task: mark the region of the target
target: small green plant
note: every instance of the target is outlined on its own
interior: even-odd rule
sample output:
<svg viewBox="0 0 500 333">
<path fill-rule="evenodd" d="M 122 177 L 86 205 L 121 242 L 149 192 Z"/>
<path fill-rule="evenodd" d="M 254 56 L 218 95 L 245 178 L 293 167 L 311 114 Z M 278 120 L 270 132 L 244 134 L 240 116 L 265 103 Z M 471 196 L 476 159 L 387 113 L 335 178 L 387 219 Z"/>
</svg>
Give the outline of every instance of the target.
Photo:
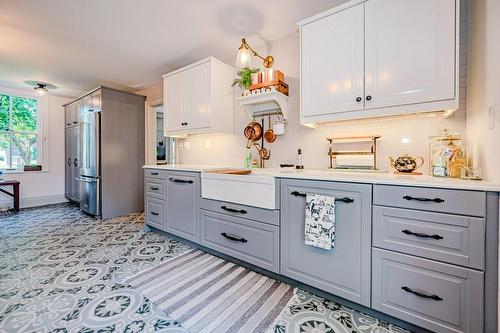
<svg viewBox="0 0 500 333">
<path fill-rule="evenodd" d="M 250 87 L 251 83 L 251 75 L 255 73 L 257 73 L 261 70 L 258 68 L 253 68 L 245 67 L 238 71 L 237 74 L 240 77 L 234 79 L 232 85 L 231 84 L 232 87 L 237 86 L 243 89 L 247 89 Z"/>
</svg>

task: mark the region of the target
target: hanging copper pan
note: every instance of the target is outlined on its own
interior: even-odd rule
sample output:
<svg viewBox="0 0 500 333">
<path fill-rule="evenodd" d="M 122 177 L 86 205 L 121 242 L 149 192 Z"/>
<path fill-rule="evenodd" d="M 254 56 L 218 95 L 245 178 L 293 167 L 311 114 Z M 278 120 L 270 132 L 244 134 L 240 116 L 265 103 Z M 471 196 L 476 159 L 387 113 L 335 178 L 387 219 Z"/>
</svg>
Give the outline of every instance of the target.
<svg viewBox="0 0 500 333">
<path fill-rule="evenodd" d="M 251 122 L 245 127 L 244 132 L 245 137 L 249 140 L 253 141 L 257 141 L 261 139 L 262 137 L 262 125 L 254 120 Z"/>
</svg>

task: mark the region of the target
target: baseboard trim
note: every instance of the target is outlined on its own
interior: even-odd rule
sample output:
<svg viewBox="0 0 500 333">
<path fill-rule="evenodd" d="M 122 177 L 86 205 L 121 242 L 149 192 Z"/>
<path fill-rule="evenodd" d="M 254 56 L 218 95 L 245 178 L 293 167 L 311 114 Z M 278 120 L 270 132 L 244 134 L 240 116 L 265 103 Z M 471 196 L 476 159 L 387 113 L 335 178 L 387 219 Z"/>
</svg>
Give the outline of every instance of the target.
<svg viewBox="0 0 500 333">
<path fill-rule="evenodd" d="M 20 198 L 20 208 L 24 208 L 42 206 L 44 205 L 68 202 L 68 201 L 63 194 L 57 194 L 59 195 L 41 196 L 24 198 Z M 2 198 L 0 201 L 0 206 L 4 206 L 13 207 L 13 203 L 12 199 L 6 198 Z"/>
</svg>

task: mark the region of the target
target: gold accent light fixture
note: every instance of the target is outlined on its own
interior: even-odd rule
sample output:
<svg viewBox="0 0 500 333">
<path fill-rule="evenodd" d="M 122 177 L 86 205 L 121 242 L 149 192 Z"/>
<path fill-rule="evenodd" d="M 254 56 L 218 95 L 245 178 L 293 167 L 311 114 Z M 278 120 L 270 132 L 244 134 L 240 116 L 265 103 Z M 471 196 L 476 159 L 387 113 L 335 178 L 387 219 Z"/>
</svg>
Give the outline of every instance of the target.
<svg viewBox="0 0 500 333">
<path fill-rule="evenodd" d="M 252 55 L 258 57 L 263 60 L 263 64 L 265 68 L 271 68 L 274 63 L 274 58 L 270 55 L 263 57 L 253 50 L 247 42 L 244 37 L 241 41 L 241 45 L 239 48 L 236 61 L 238 68 L 250 67 L 252 63 L 252 58 L 251 60 Z"/>
</svg>

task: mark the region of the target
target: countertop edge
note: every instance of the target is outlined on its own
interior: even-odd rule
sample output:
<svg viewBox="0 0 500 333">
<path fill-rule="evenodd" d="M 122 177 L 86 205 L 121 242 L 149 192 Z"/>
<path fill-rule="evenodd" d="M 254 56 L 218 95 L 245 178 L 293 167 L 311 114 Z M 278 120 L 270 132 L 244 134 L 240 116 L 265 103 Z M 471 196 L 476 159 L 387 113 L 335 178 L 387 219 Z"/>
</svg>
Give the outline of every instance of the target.
<svg viewBox="0 0 500 333">
<path fill-rule="evenodd" d="M 500 192 L 500 184 L 489 183 L 470 180 L 471 181 L 446 178 L 433 177 L 429 179 L 404 179 L 404 177 L 420 177 L 418 176 L 403 175 L 397 176 L 395 175 L 393 179 L 368 179 L 365 174 L 361 178 L 354 173 L 351 175 L 341 174 L 323 175 L 314 173 L 329 172 L 322 170 L 306 169 L 302 171 L 292 172 L 281 172 L 270 169 L 262 169 L 264 170 L 255 169 L 255 173 L 262 173 L 271 177 L 283 179 L 298 179 L 337 182 L 346 182 L 367 184 L 401 186 L 420 187 L 446 189 L 464 190 L 490 192 Z M 242 167 L 205 165 L 144 165 L 143 169 L 151 169 L 192 172 L 198 172 L 202 173 L 207 171 L 228 168 L 234 168 L 243 169 Z M 391 174 L 374 174 L 374 178 L 378 176 L 391 177 Z M 429 176 L 423 176 L 429 178 Z"/>
</svg>

